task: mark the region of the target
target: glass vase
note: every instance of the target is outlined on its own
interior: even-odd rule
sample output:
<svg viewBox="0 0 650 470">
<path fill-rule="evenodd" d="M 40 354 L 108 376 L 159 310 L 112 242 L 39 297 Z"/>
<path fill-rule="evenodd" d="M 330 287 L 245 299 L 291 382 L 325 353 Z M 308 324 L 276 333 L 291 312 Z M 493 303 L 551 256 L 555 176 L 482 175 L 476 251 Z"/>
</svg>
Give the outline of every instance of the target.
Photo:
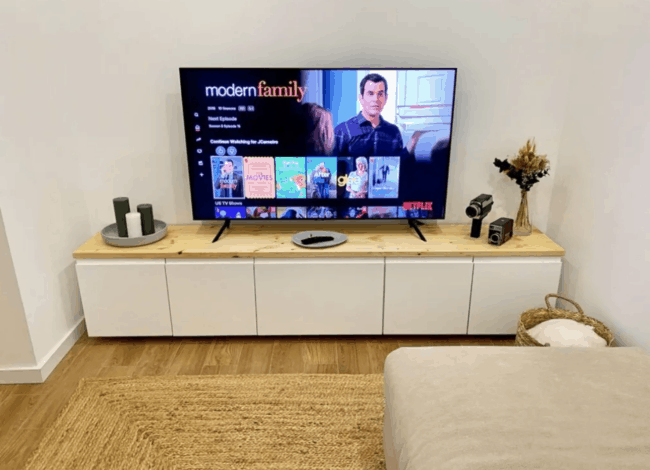
<svg viewBox="0 0 650 470">
<path fill-rule="evenodd" d="M 531 234 L 533 230 L 533 227 L 531 221 L 527 196 L 528 192 L 522 189 L 521 194 L 521 200 L 519 208 L 514 222 L 513 231 L 513 236 L 527 236 Z"/>
</svg>

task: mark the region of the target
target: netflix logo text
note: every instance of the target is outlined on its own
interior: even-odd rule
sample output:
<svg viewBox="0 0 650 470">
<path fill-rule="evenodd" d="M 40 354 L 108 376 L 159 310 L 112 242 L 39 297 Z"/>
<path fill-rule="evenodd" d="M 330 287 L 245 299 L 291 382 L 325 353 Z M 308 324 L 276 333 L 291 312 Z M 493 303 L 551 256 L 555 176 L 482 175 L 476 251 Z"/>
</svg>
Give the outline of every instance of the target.
<svg viewBox="0 0 650 470">
<path fill-rule="evenodd" d="M 404 202 L 403 207 L 404 210 L 412 210 L 416 209 L 425 210 L 432 210 L 432 202 Z"/>
</svg>

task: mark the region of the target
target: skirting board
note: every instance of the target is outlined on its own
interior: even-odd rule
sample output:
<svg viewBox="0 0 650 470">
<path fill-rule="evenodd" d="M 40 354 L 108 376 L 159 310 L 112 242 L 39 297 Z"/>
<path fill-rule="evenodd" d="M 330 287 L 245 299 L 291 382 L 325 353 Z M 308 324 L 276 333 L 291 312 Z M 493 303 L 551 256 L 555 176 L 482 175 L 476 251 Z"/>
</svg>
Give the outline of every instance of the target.
<svg viewBox="0 0 650 470">
<path fill-rule="evenodd" d="M 36 365 L 31 367 L 27 367 L 0 369 L 0 384 L 16 384 L 43 383 L 55 368 L 67 354 L 79 338 L 86 330 L 86 325 L 83 316 L 77 323 L 59 343 Z"/>
</svg>

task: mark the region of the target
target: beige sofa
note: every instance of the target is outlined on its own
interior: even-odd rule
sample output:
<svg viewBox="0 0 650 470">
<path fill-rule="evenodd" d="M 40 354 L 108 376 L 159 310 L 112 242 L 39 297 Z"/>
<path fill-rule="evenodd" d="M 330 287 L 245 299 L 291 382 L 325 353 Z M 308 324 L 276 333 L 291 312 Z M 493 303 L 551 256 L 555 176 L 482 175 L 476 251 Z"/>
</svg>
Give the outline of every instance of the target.
<svg viewBox="0 0 650 470">
<path fill-rule="evenodd" d="M 386 405 L 384 423 L 384 442 L 387 470 L 436 470 L 617 469 L 650 469 L 650 356 L 641 348 L 458 347 L 399 348 L 387 356 L 384 373 Z"/>
</svg>

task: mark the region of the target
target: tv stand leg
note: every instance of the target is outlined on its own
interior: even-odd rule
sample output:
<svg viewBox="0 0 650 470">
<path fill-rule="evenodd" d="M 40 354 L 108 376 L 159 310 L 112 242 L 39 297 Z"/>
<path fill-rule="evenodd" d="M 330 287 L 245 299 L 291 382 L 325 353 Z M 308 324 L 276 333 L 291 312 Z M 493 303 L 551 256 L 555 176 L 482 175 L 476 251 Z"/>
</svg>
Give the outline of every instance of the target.
<svg viewBox="0 0 650 470">
<path fill-rule="evenodd" d="M 427 241 L 418 227 L 420 225 L 424 225 L 423 223 L 416 219 L 408 219 L 408 225 L 415 230 L 419 237 L 422 241 L 427 242 Z"/>
<path fill-rule="evenodd" d="M 230 220 L 232 219 L 227 218 L 221 228 L 213 240 L 212 243 L 214 243 L 219 240 L 220 237 L 225 230 L 226 229 L 230 227 Z"/>
</svg>

